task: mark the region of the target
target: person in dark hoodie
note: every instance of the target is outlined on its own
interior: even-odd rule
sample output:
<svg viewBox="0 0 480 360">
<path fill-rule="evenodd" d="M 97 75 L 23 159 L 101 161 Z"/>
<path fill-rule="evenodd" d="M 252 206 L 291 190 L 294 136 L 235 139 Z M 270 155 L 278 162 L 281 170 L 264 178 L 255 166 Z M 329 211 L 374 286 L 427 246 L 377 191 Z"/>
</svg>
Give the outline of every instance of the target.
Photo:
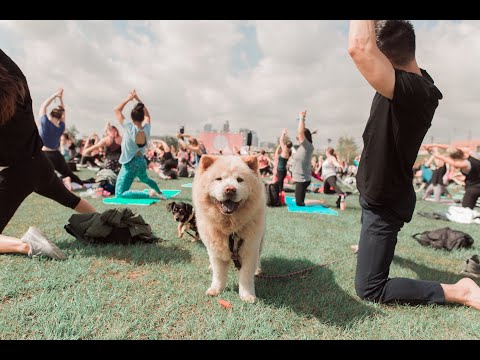
<svg viewBox="0 0 480 360">
<path fill-rule="evenodd" d="M 389 269 L 394 256 L 398 233 L 404 224 L 412 219 L 416 201 L 413 185 L 412 168 L 423 140 L 429 128 L 442 95 L 429 74 L 418 66 L 415 56 L 415 35 L 412 23 L 405 20 L 351 20 L 349 32 L 349 54 L 361 74 L 376 91 L 371 107 L 370 116 L 363 134 L 364 146 L 356 179 L 360 197 L 359 201 L 362 209 L 360 239 L 357 260 L 355 287 L 358 296 L 362 299 L 381 303 L 430 304 L 458 303 L 480 309 L 480 289 L 472 279 L 464 278 L 454 284 L 442 284 L 438 282 L 400 278 L 389 278 Z"/>
</svg>

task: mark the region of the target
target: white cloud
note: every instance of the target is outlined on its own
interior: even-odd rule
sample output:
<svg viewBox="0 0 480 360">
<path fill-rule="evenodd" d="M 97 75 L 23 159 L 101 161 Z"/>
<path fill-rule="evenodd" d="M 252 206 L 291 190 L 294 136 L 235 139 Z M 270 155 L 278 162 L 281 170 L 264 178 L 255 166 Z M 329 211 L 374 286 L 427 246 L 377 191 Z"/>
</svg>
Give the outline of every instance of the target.
<svg viewBox="0 0 480 360">
<path fill-rule="evenodd" d="M 65 101 L 68 108 L 68 123 L 75 124 L 81 132 L 100 131 L 107 120 L 114 121 L 112 109 L 135 87 L 152 114 L 154 134 L 174 134 L 179 125 L 185 124 L 187 131 L 199 130 L 207 120 L 220 129 L 222 122 L 229 119 L 232 128 L 249 127 L 257 131 L 261 139 L 275 140 L 283 127 L 294 133 L 297 111 L 308 108 L 308 127 L 319 129 L 317 145 L 342 135 L 351 135 L 360 141 L 364 126 L 368 118 L 373 91 L 357 71 L 347 53 L 347 21 L 129 21 L 124 24 L 110 21 L 38 21 L 0 21 L 0 41 L 7 45 L 2 49 L 14 58 L 27 76 L 34 101 L 35 113 L 42 101 L 60 86 L 65 87 Z M 466 21 L 459 23 L 440 21 L 431 26 L 418 26 L 417 31 L 417 58 L 420 66 L 427 69 L 444 95 L 429 135 L 445 142 L 454 135 L 466 137 L 469 129 L 479 138 L 478 127 L 475 127 L 480 80 L 476 64 L 480 51 L 480 21 Z M 233 68 L 233 48 L 245 39 L 239 27 L 242 23 L 256 28 L 257 46 L 263 56 L 253 67 L 239 71 Z M 245 52 L 239 52 L 244 64 L 248 63 Z"/>
</svg>

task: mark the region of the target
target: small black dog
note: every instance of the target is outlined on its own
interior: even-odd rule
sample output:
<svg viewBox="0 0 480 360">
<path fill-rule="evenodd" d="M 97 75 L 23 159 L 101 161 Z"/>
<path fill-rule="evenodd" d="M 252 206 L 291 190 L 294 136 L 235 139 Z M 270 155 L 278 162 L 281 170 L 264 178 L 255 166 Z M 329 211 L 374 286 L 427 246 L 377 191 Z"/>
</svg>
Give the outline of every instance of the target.
<svg viewBox="0 0 480 360">
<path fill-rule="evenodd" d="M 184 233 L 186 232 L 193 237 L 192 243 L 201 240 L 197 229 L 194 209 L 192 205 L 187 203 L 181 202 L 179 203 L 171 202 L 166 205 L 168 211 L 173 213 L 174 220 L 179 222 L 177 230 L 178 232 L 178 238 L 183 238 Z M 191 230 L 195 232 L 195 236 L 191 235 L 187 230 Z"/>
</svg>

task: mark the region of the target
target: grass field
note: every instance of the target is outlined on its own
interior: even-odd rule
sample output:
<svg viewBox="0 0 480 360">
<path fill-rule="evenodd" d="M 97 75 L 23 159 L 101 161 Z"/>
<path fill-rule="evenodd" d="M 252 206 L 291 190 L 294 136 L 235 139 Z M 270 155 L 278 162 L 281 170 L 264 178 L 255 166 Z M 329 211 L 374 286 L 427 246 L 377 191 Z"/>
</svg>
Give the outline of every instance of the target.
<svg viewBox="0 0 480 360">
<path fill-rule="evenodd" d="M 64 262 L 39 258 L 31 259 L 22 255 L 0 255 L 0 339 L 480 339 L 480 312 L 461 306 L 386 306 L 363 302 L 356 297 L 353 282 L 356 259 L 349 246 L 358 242 L 360 227 L 360 211 L 357 195 L 347 198 L 348 209 L 337 216 L 288 213 L 286 208 L 268 208 L 267 227 L 262 261 L 264 274 L 279 274 L 340 259 L 342 262 L 314 270 L 306 276 L 280 280 L 256 280 L 257 301 L 254 305 L 243 303 L 238 296 L 237 271 L 232 265 L 226 290 L 218 297 L 230 301 L 232 309 L 224 309 L 216 299 L 204 295 L 211 282 L 207 252 L 202 244 L 176 238 L 176 224 L 163 204 L 130 207 L 142 215 L 162 241 L 156 244 L 128 246 L 89 246 L 77 241 L 64 230 L 72 211 L 34 194 L 23 203 L 3 233 L 20 237 L 31 224 L 37 226 L 69 256 Z M 448 282 L 458 281 L 465 259 L 480 252 L 475 248 L 453 252 L 441 251 L 422 247 L 409 236 L 415 233 L 447 226 L 467 232 L 480 244 L 480 226 L 459 224 L 416 217 L 401 230 L 390 275 Z M 191 201 L 191 189 L 179 186 L 189 180 L 162 181 L 155 177 L 161 188 L 183 190 L 176 200 Z M 433 211 L 443 209 L 447 206 L 418 200 L 416 211 Z M 329 206 L 334 206 L 336 197 L 310 194 L 306 198 L 324 198 Z M 102 203 L 100 199 L 91 199 L 99 212 L 113 207 Z M 79 173 L 82 178 L 91 177 L 91 172 L 84 171 Z M 143 189 L 143 184 L 135 183 L 134 188 Z"/>
</svg>

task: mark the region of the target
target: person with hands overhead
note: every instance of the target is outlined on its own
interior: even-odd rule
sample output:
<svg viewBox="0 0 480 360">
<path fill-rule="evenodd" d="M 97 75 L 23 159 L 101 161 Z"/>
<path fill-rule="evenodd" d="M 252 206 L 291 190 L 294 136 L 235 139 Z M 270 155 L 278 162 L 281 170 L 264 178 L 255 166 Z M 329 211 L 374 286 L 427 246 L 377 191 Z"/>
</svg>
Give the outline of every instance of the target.
<svg viewBox="0 0 480 360">
<path fill-rule="evenodd" d="M 123 198 L 139 199 L 144 198 L 158 198 L 166 200 L 156 182 L 149 177 L 147 173 L 147 163 L 144 156 L 150 136 L 151 122 L 150 115 L 148 109 L 140 99 L 134 89 L 114 110 L 115 115 L 118 121 L 124 130 L 121 147 L 121 153 L 119 161 L 122 166 L 117 179 L 115 190 L 116 197 Z M 148 185 L 151 189 L 149 193 L 130 189 L 136 176 L 142 182 Z M 131 111 L 131 121 L 126 121 L 122 112 L 126 104 L 135 99 L 138 102 Z"/>
<path fill-rule="evenodd" d="M 63 96 L 64 90 L 60 87 L 57 91 L 45 100 L 40 107 L 39 114 L 39 134 L 44 144 L 42 150 L 53 166 L 56 171 L 61 174 L 62 178 L 70 177 L 71 181 L 84 186 L 84 182 L 71 170 L 59 149 L 60 145 L 60 139 L 65 130 L 65 106 L 63 100 Z M 52 109 L 48 115 L 47 110 L 50 105 L 57 97 L 59 99 L 60 105 Z"/>
<path fill-rule="evenodd" d="M 472 279 L 464 278 L 454 284 L 443 284 L 439 282 L 404 278 L 389 278 L 389 272 L 397 242 L 397 235 L 404 224 L 412 219 L 417 198 L 413 188 L 413 175 L 412 168 L 425 135 L 429 128 L 442 95 L 429 74 L 418 66 L 415 56 L 415 35 L 412 23 L 405 20 L 350 20 L 348 52 L 359 71 L 376 92 L 371 107 L 370 115 L 363 134 L 364 146 L 357 174 L 357 184 L 360 194 L 360 205 L 362 209 L 360 241 L 358 250 L 355 283 L 356 292 L 361 299 L 388 304 L 399 303 L 411 305 L 457 303 L 480 309 L 480 288 Z"/>
</svg>

